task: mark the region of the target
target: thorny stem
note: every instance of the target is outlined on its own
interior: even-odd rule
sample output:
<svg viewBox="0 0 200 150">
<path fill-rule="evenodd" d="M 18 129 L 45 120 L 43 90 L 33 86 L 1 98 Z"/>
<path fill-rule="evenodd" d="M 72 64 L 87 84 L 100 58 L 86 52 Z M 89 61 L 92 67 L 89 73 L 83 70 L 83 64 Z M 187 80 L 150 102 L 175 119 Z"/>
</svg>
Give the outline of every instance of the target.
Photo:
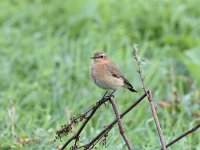
<svg viewBox="0 0 200 150">
<path fill-rule="evenodd" d="M 110 99 L 110 103 L 112 104 L 113 109 L 115 113 L 118 124 L 119 129 L 120 133 L 122 136 L 129 150 L 132 150 L 131 146 L 132 147 L 127 137 L 123 128 L 120 116 L 114 99 L 111 95 Z"/>
<path fill-rule="evenodd" d="M 141 63 L 139 58 L 138 55 L 138 51 L 136 46 L 134 43 L 133 50 L 133 54 L 135 59 L 137 63 L 138 69 L 138 73 L 139 73 L 142 84 L 143 90 L 146 94 L 148 98 L 150 105 L 152 113 L 157 129 L 161 143 L 162 147 L 163 150 L 166 150 L 166 146 L 164 138 L 160 125 L 156 112 L 156 110 L 153 102 L 152 95 L 150 91 L 147 91 L 147 90 L 144 83 L 144 77 L 142 73 L 141 66 L 140 68 L 140 63 Z"/>
</svg>

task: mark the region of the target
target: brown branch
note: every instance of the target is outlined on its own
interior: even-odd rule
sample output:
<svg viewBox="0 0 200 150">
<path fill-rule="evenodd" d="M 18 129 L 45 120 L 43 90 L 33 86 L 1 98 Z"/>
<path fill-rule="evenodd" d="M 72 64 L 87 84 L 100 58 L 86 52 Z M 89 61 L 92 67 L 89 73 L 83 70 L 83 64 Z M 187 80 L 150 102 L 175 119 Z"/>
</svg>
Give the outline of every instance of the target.
<svg viewBox="0 0 200 150">
<path fill-rule="evenodd" d="M 160 140 L 162 147 L 163 150 L 166 150 L 166 146 L 164 138 L 160 125 L 156 112 L 156 110 L 153 102 L 152 95 L 150 91 L 147 91 L 147 90 L 144 83 L 144 79 L 140 65 L 141 64 L 141 60 L 138 55 L 138 51 L 136 46 L 134 43 L 133 50 L 133 54 L 135 59 L 137 63 L 138 69 L 138 73 L 139 73 L 142 84 L 143 90 L 146 94 L 148 98 L 150 105 L 153 117 L 156 125 Z"/>
<path fill-rule="evenodd" d="M 172 145 L 183 138 L 184 137 L 192 133 L 198 129 L 200 128 L 200 122 L 198 125 L 186 132 L 181 135 L 166 145 L 166 147 L 168 147 Z M 163 150 L 162 148 L 161 150 Z"/>
<path fill-rule="evenodd" d="M 86 116 L 91 111 L 93 110 L 93 107 L 86 111 L 87 111 L 77 117 L 73 118 L 73 120 L 78 120 L 79 118 L 82 118 L 83 116 Z M 104 98 L 106 98 L 106 95 L 108 93 L 108 91 L 105 92 L 105 94 L 103 96 L 100 101 L 103 100 Z M 115 92 L 111 93 L 112 94 Z M 108 97 L 107 97 L 108 98 Z M 109 100 L 109 99 L 108 99 Z M 105 103 L 104 103 L 105 104 Z"/>
<path fill-rule="evenodd" d="M 105 94 L 100 101 L 96 103 L 97 104 L 93 107 L 91 112 L 82 125 L 79 129 L 76 134 L 75 134 L 67 141 L 66 142 L 61 148 L 61 150 L 64 150 L 68 144 L 72 142 L 74 139 L 75 141 L 74 149 L 76 148 L 76 144 L 79 138 L 79 136 L 82 131 L 85 127 L 86 125 L 95 113 L 98 108 L 107 101 L 109 100 L 109 97 L 105 97 Z"/>
<path fill-rule="evenodd" d="M 166 150 L 166 146 L 163 135 L 160 125 L 156 112 L 156 110 L 152 99 L 152 95 L 150 91 L 147 91 L 148 94 L 148 98 L 150 105 L 153 117 L 154 117 L 155 125 L 156 123 L 157 130 L 159 134 L 159 136 L 163 150 Z"/>
<path fill-rule="evenodd" d="M 83 147 L 86 149 L 88 149 L 93 145 L 100 139 L 110 130 L 111 130 L 112 127 L 117 123 L 117 119 L 115 119 L 115 120 L 104 128 L 95 138 L 88 143 L 80 147 L 80 148 Z M 145 92 L 140 98 L 129 107 L 121 114 L 120 113 L 120 118 L 122 118 L 130 111 L 136 106 L 147 96 Z"/>
<path fill-rule="evenodd" d="M 123 128 L 121 120 L 117 107 L 114 99 L 112 95 L 110 98 L 110 102 L 112 105 L 113 109 L 115 113 L 118 124 L 119 129 L 120 133 L 122 136 L 129 150 L 132 150 L 132 147 L 127 137 Z"/>
</svg>

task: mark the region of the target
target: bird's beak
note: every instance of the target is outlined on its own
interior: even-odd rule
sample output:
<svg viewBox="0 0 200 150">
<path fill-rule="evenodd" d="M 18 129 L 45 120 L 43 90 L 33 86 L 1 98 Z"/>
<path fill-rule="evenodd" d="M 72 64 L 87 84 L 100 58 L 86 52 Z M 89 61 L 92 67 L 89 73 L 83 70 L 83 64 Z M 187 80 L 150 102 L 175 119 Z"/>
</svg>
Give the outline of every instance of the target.
<svg viewBox="0 0 200 150">
<path fill-rule="evenodd" d="M 98 58 L 100 57 L 91 57 L 89 58 L 94 59 Z"/>
</svg>

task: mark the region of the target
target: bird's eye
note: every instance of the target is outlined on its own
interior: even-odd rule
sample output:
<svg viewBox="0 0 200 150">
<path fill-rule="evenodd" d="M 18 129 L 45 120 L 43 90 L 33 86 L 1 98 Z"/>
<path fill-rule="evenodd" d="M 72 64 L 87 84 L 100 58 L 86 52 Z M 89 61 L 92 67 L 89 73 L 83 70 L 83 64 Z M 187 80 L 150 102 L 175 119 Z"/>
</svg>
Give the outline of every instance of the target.
<svg viewBox="0 0 200 150">
<path fill-rule="evenodd" d="M 104 58 L 103 54 L 102 56 L 101 54 L 100 58 Z"/>
</svg>

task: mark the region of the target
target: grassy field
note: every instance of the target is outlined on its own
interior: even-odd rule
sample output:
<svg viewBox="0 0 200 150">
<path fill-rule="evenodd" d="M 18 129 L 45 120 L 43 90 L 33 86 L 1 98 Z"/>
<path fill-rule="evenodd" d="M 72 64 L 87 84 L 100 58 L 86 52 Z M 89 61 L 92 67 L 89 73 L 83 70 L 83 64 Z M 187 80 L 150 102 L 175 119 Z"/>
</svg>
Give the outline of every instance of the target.
<svg viewBox="0 0 200 150">
<path fill-rule="evenodd" d="M 135 62 L 131 54 L 132 43 L 138 43 L 141 55 L 146 60 L 142 66 L 147 88 L 152 91 L 162 129 L 167 143 L 185 131 L 196 125 L 200 120 L 200 22 L 200 0 L 166 0 L 162 1 L 154 0 L 126 0 L 122 1 L 106 0 L 22 0 L 0 0 L 0 148 L 4 150 L 15 149 L 55 149 L 63 145 L 68 137 L 63 137 L 62 142 L 58 141 L 52 144 L 55 134 L 62 124 L 68 123 L 71 117 L 80 114 L 88 109 L 100 99 L 104 92 L 92 83 L 89 76 L 90 57 L 95 50 L 104 50 L 113 60 L 139 92 L 134 95 L 127 90 L 120 90 L 116 92 L 115 97 L 120 113 L 143 94 Z M 124 128 L 135 150 L 151 150 L 160 148 L 159 140 L 152 116 L 148 101 L 144 101 L 123 119 Z M 100 109 L 82 134 L 80 139 L 82 144 L 92 139 L 101 129 L 115 118 L 111 105 Z M 200 149 L 200 129 L 169 148 L 173 150 L 179 149 L 194 150 Z M 102 147 L 101 142 L 97 145 L 97 149 L 121 150 L 125 149 L 123 140 L 116 125 L 109 133 L 107 147 Z M 36 138 L 36 141 L 24 142 L 20 140 Z"/>
</svg>

